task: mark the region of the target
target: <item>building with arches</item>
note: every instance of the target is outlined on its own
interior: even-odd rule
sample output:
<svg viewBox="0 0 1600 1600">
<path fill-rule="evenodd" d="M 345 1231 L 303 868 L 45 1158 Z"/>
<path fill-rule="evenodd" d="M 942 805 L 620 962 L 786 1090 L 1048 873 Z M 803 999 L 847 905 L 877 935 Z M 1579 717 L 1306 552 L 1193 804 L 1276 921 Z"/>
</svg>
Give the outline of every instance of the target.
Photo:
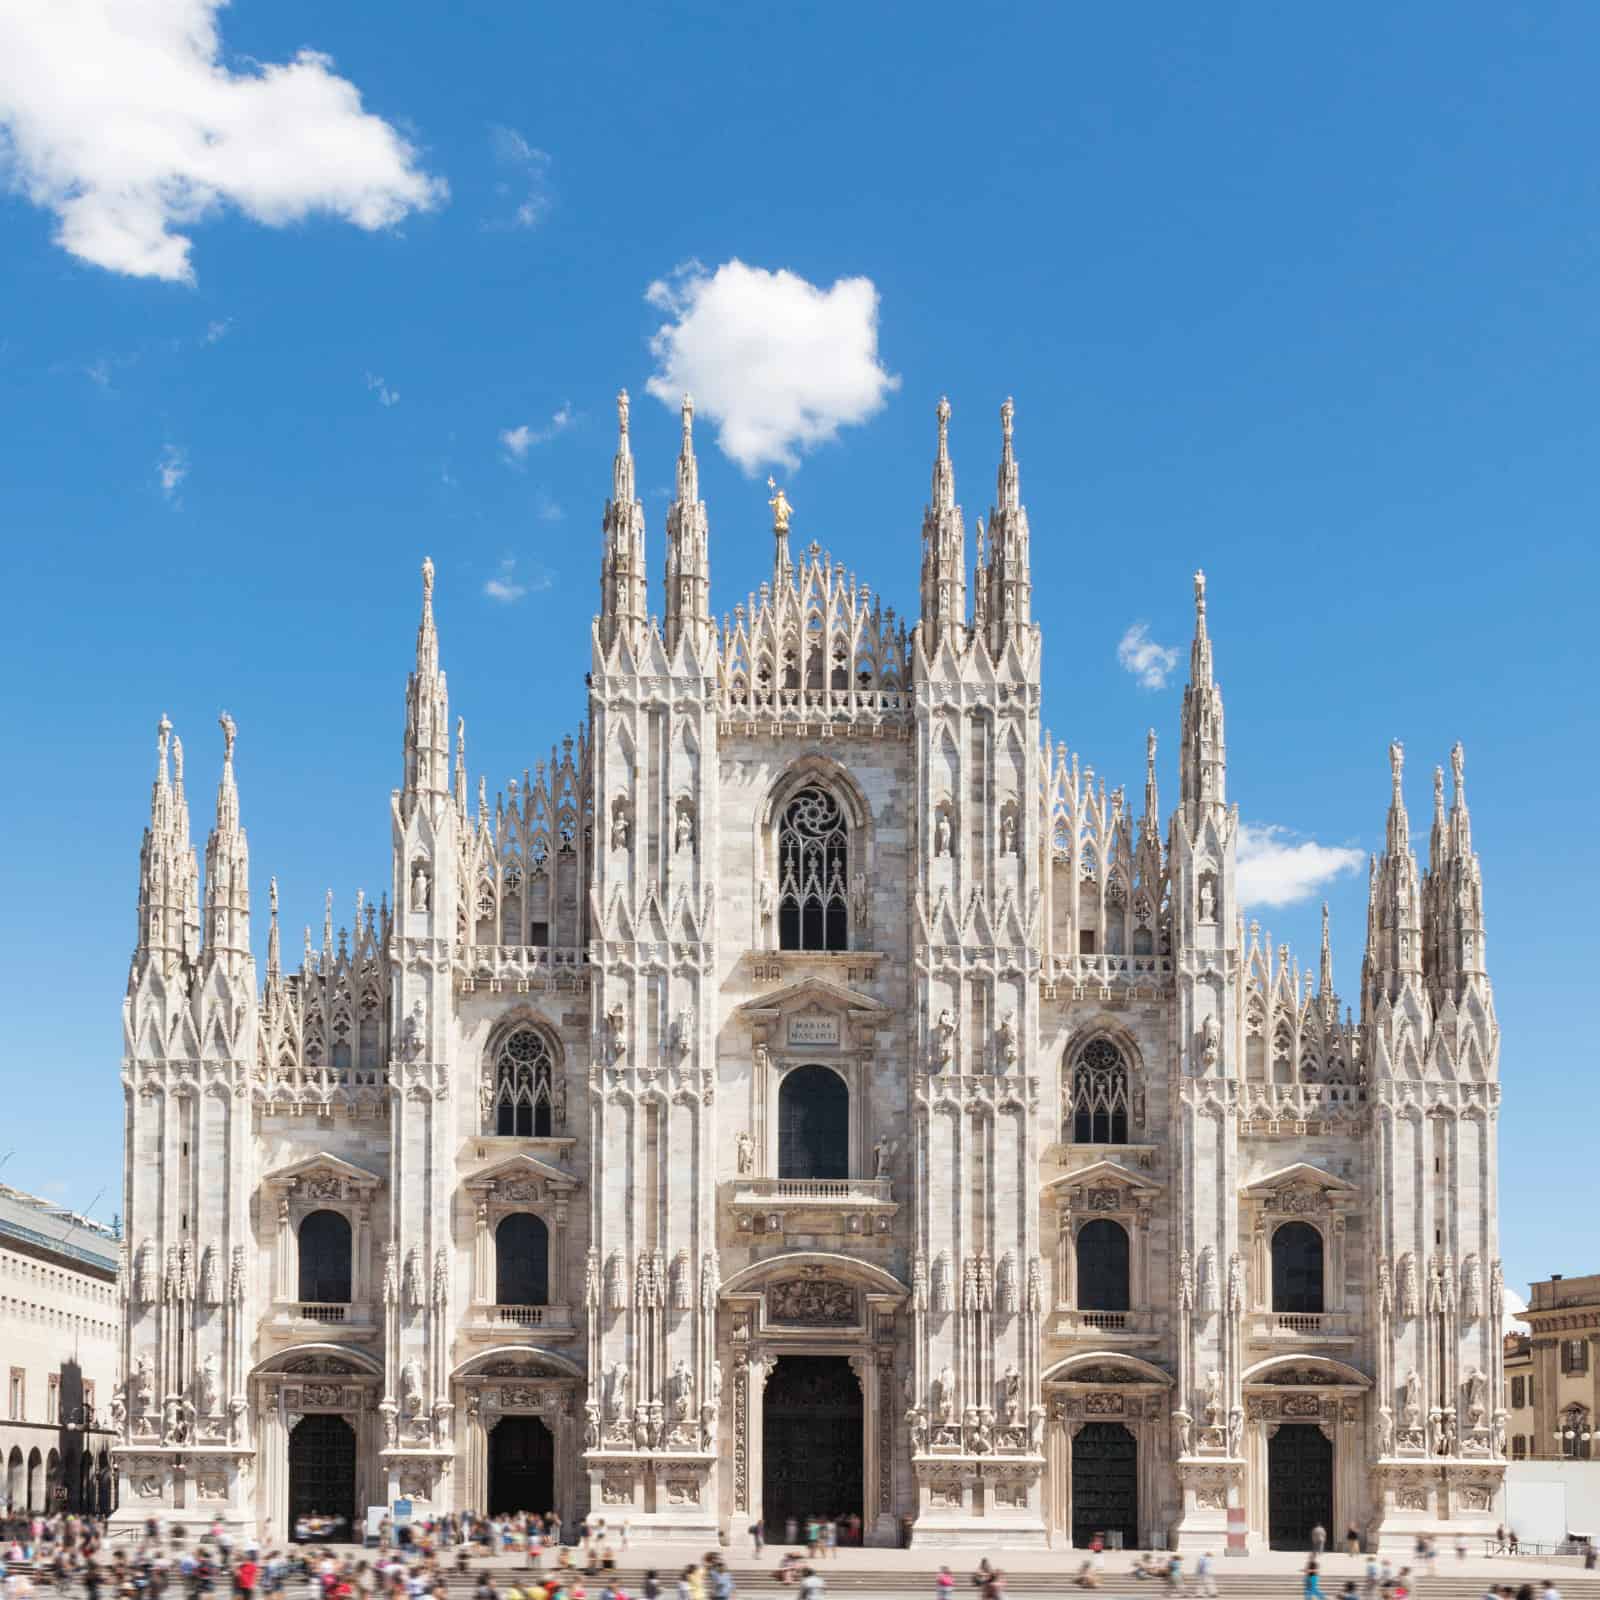
<svg viewBox="0 0 1600 1600">
<path fill-rule="evenodd" d="M 995 499 L 973 552 L 958 505 L 942 401 L 915 618 L 904 620 L 816 546 L 793 552 L 787 496 L 774 495 L 771 573 L 719 623 L 709 611 L 709 537 L 686 401 L 659 616 L 649 610 L 645 526 L 622 397 L 583 727 L 492 801 L 450 713 L 427 563 L 398 786 L 389 802 L 393 882 L 337 932 L 331 899 L 296 971 L 284 964 L 274 882 L 259 983 L 230 718 L 203 878 L 191 842 L 180 745 L 162 720 L 124 1024 L 127 1177 L 120 1469 L 124 1512 L 288 1525 L 406 1497 L 430 1509 L 590 1511 L 690 1543 L 824 1514 L 866 1542 L 1074 1545 L 1110 1533 L 1131 1544 L 1219 1548 L 1235 1509 L 1258 1546 L 1355 1525 L 1380 1544 L 1490 1527 L 1506 1451 L 1496 1210 L 1498 1043 L 1459 748 L 1436 782 L 1428 868 L 1413 853 L 1396 744 L 1384 849 L 1374 860 L 1358 1014 L 1335 995 L 1326 919 L 1319 966 L 1303 973 L 1238 903 L 1238 839 L 1203 577 L 1179 728 L 1177 804 L 1161 809 L 1153 733 L 1139 808 L 1045 733 L 1028 540 L 1007 401 Z"/>
</svg>

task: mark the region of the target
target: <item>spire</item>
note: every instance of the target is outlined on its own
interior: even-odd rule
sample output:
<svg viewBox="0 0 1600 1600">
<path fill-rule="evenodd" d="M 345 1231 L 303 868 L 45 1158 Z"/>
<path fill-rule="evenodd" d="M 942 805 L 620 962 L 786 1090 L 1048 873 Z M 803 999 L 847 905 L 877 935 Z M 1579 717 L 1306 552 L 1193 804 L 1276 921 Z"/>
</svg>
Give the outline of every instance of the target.
<svg viewBox="0 0 1600 1600">
<path fill-rule="evenodd" d="M 772 511 L 775 550 L 774 561 L 774 590 L 790 581 L 793 568 L 788 539 L 790 520 L 794 509 L 782 488 L 777 485 L 774 478 L 769 475 L 768 486 L 772 493 L 768 503 Z"/>
<path fill-rule="evenodd" d="M 966 613 L 966 561 L 963 517 L 955 498 L 954 476 L 948 448 L 949 401 L 941 396 L 936 409 L 938 435 L 929 506 L 925 510 L 922 529 L 921 628 L 923 648 L 931 655 L 945 638 L 963 643 Z"/>
<path fill-rule="evenodd" d="M 973 631 L 975 636 L 982 637 L 986 635 L 988 616 L 988 577 L 985 528 L 982 518 L 978 516 L 975 520 L 975 548 L 973 614 Z"/>
<path fill-rule="evenodd" d="M 449 794 L 449 727 L 446 677 L 439 667 L 439 647 L 433 612 L 434 565 L 425 557 L 421 570 L 423 591 L 421 615 L 418 628 L 415 671 L 408 677 L 404 761 L 403 806 L 407 816 L 421 796 L 439 797 Z"/>
<path fill-rule="evenodd" d="M 181 744 L 172 736 L 172 725 L 164 714 L 157 728 L 157 769 L 152 788 L 151 813 L 141 846 L 137 936 L 133 960 L 133 976 L 150 964 L 165 974 L 194 959 L 198 951 L 197 865 L 189 834 L 187 807 L 183 796 Z"/>
<path fill-rule="evenodd" d="M 1196 622 L 1191 652 L 1190 679 L 1185 689 L 1181 715 L 1180 798 L 1189 815 L 1191 832 L 1197 830 L 1204 808 L 1223 808 L 1226 803 L 1226 760 L 1222 693 L 1214 680 L 1211 642 L 1207 630 L 1206 580 L 1203 571 L 1197 571 L 1194 578 Z"/>
<path fill-rule="evenodd" d="M 705 504 L 699 500 L 698 467 L 694 452 L 692 430 L 694 409 L 691 395 L 684 394 L 681 409 L 681 441 L 677 467 L 676 494 L 667 514 L 666 589 L 664 636 L 668 650 L 674 650 L 686 631 L 697 646 L 705 646 L 710 637 L 708 520 Z"/>
<path fill-rule="evenodd" d="M 240 823 L 240 806 L 233 765 L 236 726 L 231 716 L 225 711 L 218 717 L 224 740 L 223 766 L 217 792 L 216 819 L 206 846 L 205 897 L 206 958 L 209 965 L 221 964 L 233 973 L 250 964 L 248 857 L 247 837 Z"/>
<path fill-rule="evenodd" d="M 269 922 L 266 969 L 266 982 L 269 989 L 276 988 L 281 982 L 281 961 L 278 888 L 275 876 L 269 879 Z"/>
<path fill-rule="evenodd" d="M 647 594 L 645 567 L 643 508 L 635 493 L 634 467 L 629 438 L 629 397 L 625 388 L 618 394 L 619 441 L 613 465 L 612 493 L 605 506 L 603 518 L 603 550 L 599 628 L 601 644 L 608 652 L 619 631 L 641 632 L 646 622 Z"/>
<path fill-rule="evenodd" d="M 465 746 L 464 718 L 458 715 L 456 727 L 456 747 L 454 777 L 454 796 L 457 815 L 464 822 L 466 817 L 467 795 L 467 780 Z"/>
<path fill-rule="evenodd" d="M 1398 740 L 1390 743 L 1391 795 L 1386 824 L 1385 852 L 1373 861 L 1369 889 L 1368 941 L 1363 963 L 1363 1017 L 1369 1016 L 1383 997 L 1394 1003 L 1404 988 L 1420 979 L 1423 968 L 1423 929 L 1417 864 L 1410 845 L 1409 822 L 1403 795 L 1404 747 Z"/>
<path fill-rule="evenodd" d="M 1450 753 L 1453 793 L 1448 817 L 1444 811 L 1442 770 L 1436 771 L 1436 814 L 1428 869 L 1422 886 L 1428 975 L 1433 1003 L 1441 1008 L 1447 999 L 1459 1005 L 1470 990 L 1477 989 L 1488 1003 L 1481 868 L 1473 847 L 1464 787 L 1464 751 L 1458 741 Z"/>
<path fill-rule="evenodd" d="M 1325 1013 L 1334 1007 L 1334 993 L 1330 930 L 1329 905 L 1325 900 L 1322 905 L 1322 914 L 1319 989 Z"/>
<path fill-rule="evenodd" d="M 1145 816 L 1153 821 L 1159 816 L 1159 803 L 1156 768 L 1157 736 L 1155 729 L 1150 727 L 1147 731 L 1147 769 L 1145 785 Z"/>
<path fill-rule="evenodd" d="M 1030 539 L 1027 515 L 1020 498 L 1019 472 L 1013 449 L 1014 402 L 1008 397 L 1001 406 L 1002 454 L 997 476 L 997 505 L 991 508 L 988 527 L 990 545 L 987 607 L 991 650 L 997 657 L 1003 650 L 1007 637 L 1031 628 L 1031 576 Z"/>
</svg>

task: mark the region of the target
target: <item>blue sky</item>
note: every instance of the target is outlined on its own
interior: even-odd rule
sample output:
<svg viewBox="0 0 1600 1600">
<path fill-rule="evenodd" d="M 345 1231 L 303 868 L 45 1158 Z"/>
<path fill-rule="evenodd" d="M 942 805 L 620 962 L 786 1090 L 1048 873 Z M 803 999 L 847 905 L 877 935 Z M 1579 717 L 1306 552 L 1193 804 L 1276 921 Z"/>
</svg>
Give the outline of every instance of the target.
<svg viewBox="0 0 1600 1600">
<path fill-rule="evenodd" d="M 445 7 L 86 0 L 76 11 L 37 0 L 0 17 L 0 111 L 12 190 L 0 203 L 0 427 L 14 732 L 0 908 L 9 1075 L 0 1177 L 109 1215 L 119 1191 L 119 1018 L 157 717 L 168 712 L 186 741 L 196 822 L 208 822 L 224 705 L 235 717 L 258 908 L 277 873 L 291 949 L 331 884 L 344 921 L 358 888 L 383 889 L 421 556 L 432 554 L 453 708 L 467 716 L 470 764 L 497 787 L 579 723 L 618 386 L 629 386 L 654 581 L 675 448 L 677 386 L 695 381 L 718 611 L 758 583 L 769 563 L 766 473 L 788 484 L 799 540 L 818 539 L 905 612 L 913 609 L 937 395 L 949 393 L 958 491 L 970 523 L 992 500 L 1000 399 L 1012 393 L 1046 646 L 1046 722 L 1099 772 L 1138 791 L 1146 726 L 1158 729 L 1169 804 L 1193 568 L 1204 565 L 1229 723 L 1232 791 L 1247 822 L 1320 849 L 1305 880 L 1382 841 L 1389 738 L 1406 741 L 1412 821 L 1425 840 L 1431 766 L 1463 739 L 1503 1034 L 1503 1240 L 1508 1282 L 1596 1266 L 1596 1223 L 1565 1210 L 1586 1160 L 1594 895 L 1597 274 L 1594 78 L 1600 15 L 1589 6 L 901 6 Z M 1338 985 L 1355 998 L 1365 873 L 1344 871 L 1260 919 L 1313 961 L 1319 898 L 1332 900 Z M 1180 660 L 1162 688 L 1118 658 L 1136 625 Z"/>
</svg>

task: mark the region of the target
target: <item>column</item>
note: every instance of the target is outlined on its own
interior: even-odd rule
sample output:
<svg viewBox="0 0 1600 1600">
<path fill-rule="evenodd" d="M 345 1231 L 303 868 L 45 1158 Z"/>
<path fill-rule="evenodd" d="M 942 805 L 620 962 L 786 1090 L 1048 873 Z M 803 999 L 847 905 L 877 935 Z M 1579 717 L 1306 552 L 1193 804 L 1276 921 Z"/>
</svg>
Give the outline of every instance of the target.
<svg viewBox="0 0 1600 1600">
<path fill-rule="evenodd" d="M 1346 1219 L 1343 1214 L 1333 1214 L 1329 1227 L 1329 1258 L 1327 1276 L 1328 1294 L 1325 1303 L 1329 1312 L 1342 1312 L 1346 1305 Z M 1333 1530 L 1329 1530 L 1331 1543 Z"/>
<path fill-rule="evenodd" d="M 357 1304 L 366 1305 L 370 1299 L 370 1260 L 371 1236 L 370 1219 L 371 1209 L 369 1201 L 364 1197 L 357 1202 L 353 1261 L 352 1298 Z"/>
<path fill-rule="evenodd" d="M 258 1515 L 273 1525 L 275 1540 L 287 1540 L 292 1532 L 288 1525 L 289 1494 L 288 1475 L 288 1439 L 278 1395 L 272 1388 L 261 1390 L 256 1460 L 257 1476 L 256 1494 Z"/>
<path fill-rule="evenodd" d="M 290 1221 L 288 1196 L 280 1191 L 276 1198 L 277 1218 L 276 1245 L 274 1256 L 276 1275 L 275 1297 L 281 1301 L 294 1300 L 297 1294 L 297 1266 L 294 1236 Z"/>
<path fill-rule="evenodd" d="M 488 1225 L 488 1202 L 480 1195 L 474 1204 L 474 1239 L 472 1261 L 473 1267 L 471 1297 L 474 1304 L 488 1304 L 493 1298 L 490 1288 L 492 1277 L 491 1246 Z"/>
<path fill-rule="evenodd" d="M 1074 1221 L 1070 1206 L 1062 1205 L 1058 1210 L 1058 1274 L 1056 1302 L 1062 1306 L 1076 1306 L 1076 1285 Z"/>
</svg>

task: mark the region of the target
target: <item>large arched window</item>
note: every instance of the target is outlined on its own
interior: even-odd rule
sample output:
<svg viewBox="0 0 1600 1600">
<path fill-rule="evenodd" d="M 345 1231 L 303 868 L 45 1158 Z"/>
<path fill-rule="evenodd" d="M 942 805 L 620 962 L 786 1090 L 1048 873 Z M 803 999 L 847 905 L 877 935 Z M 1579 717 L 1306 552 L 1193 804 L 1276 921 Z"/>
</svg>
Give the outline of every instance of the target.
<svg viewBox="0 0 1600 1600">
<path fill-rule="evenodd" d="M 797 950 L 845 951 L 848 947 L 849 838 L 847 821 L 835 797 L 819 786 L 802 788 L 786 806 L 780 824 L 778 846 L 779 948 Z"/>
<path fill-rule="evenodd" d="M 1324 1248 L 1322 1234 L 1314 1227 L 1304 1222 L 1289 1222 L 1278 1227 L 1273 1234 L 1271 1244 L 1272 1270 L 1272 1307 L 1275 1312 L 1302 1313 L 1321 1313 L 1324 1309 Z"/>
<path fill-rule="evenodd" d="M 849 1090 L 839 1074 L 824 1066 L 804 1066 L 793 1070 L 784 1078 L 779 1093 L 779 1130 L 778 1175 L 780 1179 L 843 1179 L 849 1176 Z"/>
<path fill-rule="evenodd" d="M 1072 1072 L 1071 1083 L 1072 1140 L 1081 1144 L 1123 1144 L 1129 1141 L 1129 1074 L 1121 1052 L 1108 1038 L 1094 1038 L 1085 1045 Z"/>
<path fill-rule="evenodd" d="M 514 1213 L 505 1217 L 496 1228 L 496 1303 L 502 1305 L 544 1305 L 549 1303 L 549 1236 L 547 1226 L 541 1218 L 528 1213 Z"/>
<path fill-rule="evenodd" d="M 299 1298 L 301 1302 L 347 1303 L 351 1300 L 352 1266 L 352 1235 L 349 1221 L 343 1214 L 328 1210 L 316 1210 L 307 1215 L 299 1227 Z"/>
<path fill-rule="evenodd" d="M 1126 1311 L 1130 1309 L 1129 1235 L 1119 1223 L 1106 1219 L 1097 1219 L 1084 1225 L 1076 1239 L 1077 1301 L 1079 1310 Z"/>
<path fill-rule="evenodd" d="M 494 1126 L 497 1135 L 524 1137 L 550 1137 L 552 1130 L 552 1080 L 554 1065 L 551 1049 L 544 1035 L 532 1025 L 520 1025 L 505 1036 L 497 1053 L 495 1071 Z"/>
</svg>

